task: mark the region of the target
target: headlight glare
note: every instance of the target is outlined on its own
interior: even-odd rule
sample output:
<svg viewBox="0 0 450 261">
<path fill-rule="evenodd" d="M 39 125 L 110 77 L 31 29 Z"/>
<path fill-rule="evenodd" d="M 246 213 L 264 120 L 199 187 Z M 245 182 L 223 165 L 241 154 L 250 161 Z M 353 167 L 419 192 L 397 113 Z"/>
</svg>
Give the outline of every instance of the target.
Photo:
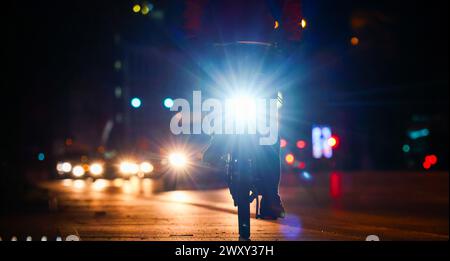
<svg viewBox="0 0 450 261">
<path fill-rule="evenodd" d="M 84 168 L 80 165 L 76 165 L 78 166 L 73 167 L 72 172 L 73 175 L 78 178 L 84 176 L 85 172 Z"/>
<path fill-rule="evenodd" d="M 178 168 L 182 168 L 186 166 L 187 164 L 187 157 L 182 153 L 177 152 L 175 153 L 171 153 L 169 156 L 169 162 L 173 167 Z"/>
<path fill-rule="evenodd" d="M 90 165 L 89 170 L 91 174 L 95 176 L 99 176 L 99 175 L 103 174 L 104 170 L 102 165 L 98 163 L 94 163 Z"/>
<path fill-rule="evenodd" d="M 61 164 L 61 168 L 62 172 L 68 173 L 72 171 L 72 167 L 71 163 L 67 162 L 65 162 Z"/>
<path fill-rule="evenodd" d="M 154 170 L 154 166 L 151 163 L 147 162 L 142 162 L 139 167 L 140 167 L 140 171 L 144 173 L 150 173 Z"/>
<path fill-rule="evenodd" d="M 131 175 L 129 174 L 133 175 L 137 174 L 139 171 L 139 166 L 135 163 L 127 161 L 125 161 L 120 163 L 119 169 L 122 174 Z"/>
</svg>

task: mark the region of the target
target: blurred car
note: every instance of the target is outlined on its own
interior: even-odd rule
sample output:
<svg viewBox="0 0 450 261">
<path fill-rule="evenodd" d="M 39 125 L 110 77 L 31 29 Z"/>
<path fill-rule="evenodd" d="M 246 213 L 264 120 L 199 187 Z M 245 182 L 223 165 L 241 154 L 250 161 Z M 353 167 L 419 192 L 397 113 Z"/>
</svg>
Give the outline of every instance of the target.
<svg viewBox="0 0 450 261">
<path fill-rule="evenodd" d="M 67 152 L 59 156 L 59 160 L 56 164 L 56 168 L 57 178 L 83 178 L 89 168 L 89 159 L 86 152 L 80 151 L 74 151 L 70 152 Z"/>
<path fill-rule="evenodd" d="M 168 142 L 168 145 L 158 147 L 151 151 L 147 150 L 106 150 L 94 153 L 80 152 L 65 153 L 57 158 L 61 159 L 56 163 L 56 178 L 61 179 L 106 179 L 110 180 L 121 179 L 125 180 L 132 179 L 151 179 L 160 180 L 163 190 L 173 190 L 182 188 L 188 184 L 194 183 L 198 186 L 205 187 L 218 187 L 223 185 L 223 179 L 220 175 L 216 175 L 219 171 L 211 166 L 206 166 L 201 163 L 202 155 L 202 148 L 206 145 L 201 142 L 192 142 L 192 138 L 190 143 L 184 142 Z"/>
</svg>

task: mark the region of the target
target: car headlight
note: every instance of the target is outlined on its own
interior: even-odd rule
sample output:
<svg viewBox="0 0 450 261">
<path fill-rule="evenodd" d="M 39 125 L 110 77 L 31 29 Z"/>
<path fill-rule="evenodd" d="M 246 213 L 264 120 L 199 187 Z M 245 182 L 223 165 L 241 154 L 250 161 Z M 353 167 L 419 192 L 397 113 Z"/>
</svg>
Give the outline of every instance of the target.
<svg viewBox="0 0 450 261">
<path fill-rule="evenodd" d="M 56 168 L 58 172 L 58 173 L 63 174 L 63 173 L 67 173 L 71 172 L 72 168 L 72 165 L 68 162 L 58 162 Z"/>
<path fill-rule="evenodd" d="M 75 165 L 77 166 L 74 166 L 72 170 L 72 174 L 76 177 L 79 177 L 77 178 L 84 176 L 85 172 L 84 168 L 80 165 Z"/>
<path fill-rule="evenodd" d="M 59 172 L 62 172 L 62 164 L 64 163 L 58 162 L 56 166 L 56 170 Z"/>
<path fill-rule="evenodd" d="M 154 166 L 151 163 L 147 162 L 142 162 L 139 167 L 141 172 L 146 173 L 150 173 L 154 170 Z"/>
<path fill-rule="evenodd" d="M 122 174 L 131 175 L 129 174 L 133 175 L 137 174 L 139 171 L 139 166 L 135 163 L 127 161 L 125 161 L 120 163 L 119 169 Z"/>
<path fill-rule="evenodd" d="M 95 176 L 99 176 L 99 175 L 103 174 L 104 170 L 102 165 L 98 163 L 94 163 L 90 165 L 89 170 L 91 174 Z"/>
<path fill-rule="evenodd" d="M 177 152 L 175 153 L 171 153 L 169 156 L 169 161 L 170 165 L 177 169 L 184 168 L 187 164 L 187 159 L 186 155 L 182 153 Z"/>
</svg>

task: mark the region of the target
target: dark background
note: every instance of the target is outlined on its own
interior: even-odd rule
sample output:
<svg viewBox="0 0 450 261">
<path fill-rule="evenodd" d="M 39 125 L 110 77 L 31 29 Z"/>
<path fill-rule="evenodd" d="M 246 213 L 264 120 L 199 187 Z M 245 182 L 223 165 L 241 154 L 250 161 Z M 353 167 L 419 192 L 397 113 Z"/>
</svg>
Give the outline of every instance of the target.
<svg viewBox="0 0 450 261">
<path fill-rule="evenodd" d="M 114 88 L 123 81 L 114 71 L 113 64 L 132 46 L 146 46 L 183 54 L 182 63 L 188 71 L 196 72 L 196 68 L 186 57 L 188 47 L 208 42 L 233 40 L 237 26 L 241 35 L 257 32 L 262 39 L 270 36 L 272 27 L 267 10 L 273 15 L 282 1 L 273 1 L 275 8 L 271 7 L 264 1 L 218 1 L 206 10 L 201 19 L 208 19 L 208 25 L 192 31 L 189 25 L 193 18 L 185 15 L 186 1 L 154 1 L 154 11 L 163 11 L 164 19 L 134 14 L 131 9 L 133 1 L 17 1 L 2 4 L 2 41 L 3 71 L 1 79 L 1 113 L 3 118 L 1 130 L 1 165 L 2 185 L 18 179 L 26 169 L 51 167 L 49 161 L 43 163 L 35 161 L 37 153 L 43 151 L 51 159 L 56 141 L 63 141 L 68 137 L 91 145 L 98 136 L 106 121 L 122 108 L 114 99 Z M 279 36 L 295 66 L 289 69 L 287 75 L 296 79 L 286 90 L 290 100 L 289 105 L 292 121 L 287 124 L 291 130 L 305 130 L 313 123 L 325 122 L 333 125 L 343 141 L 342 167 L 348 169 L 420 169 L 420 164 L 407 164 L 418 159 L 405 157 L 401 147 L 407 141 L 406 131 L 411 128 L 429 127 L 432 133 L 425 143 L 417 145 L 421 150 L 416 155 L 431 153 L 439 155 L 439 169 L 448 170 L 448 3 L 444 1 L 321 1 L 303 0 L 301 14 L 308 19 L 308 29 L 297 39 L 290 39 L 288 32 Z M 155 105 L 142 108 L 141 115 L 162 115 L 161 100 L 166 94 L 173 96 L 183 91 L 163 84 L 158 86 L 139 86 L 133 91 L 146 97 L 145 101 Z M 169 73 L 166 67 L 153 66 L 154 74 L 166 76 L 154 80 L 162 82 Z M 161 129 L 168 125 L 163 116 L 152 122 L 153 129 Z M 361 43 L 355 47 L 350 44 L 351 36 L 357 36 Z M 242 13 L 229 20 L 229 13 Z M 79 137 L 80 128 L 85 138 Z M 224 2 L 231 7 L 223 8 Z"/>
</svg>

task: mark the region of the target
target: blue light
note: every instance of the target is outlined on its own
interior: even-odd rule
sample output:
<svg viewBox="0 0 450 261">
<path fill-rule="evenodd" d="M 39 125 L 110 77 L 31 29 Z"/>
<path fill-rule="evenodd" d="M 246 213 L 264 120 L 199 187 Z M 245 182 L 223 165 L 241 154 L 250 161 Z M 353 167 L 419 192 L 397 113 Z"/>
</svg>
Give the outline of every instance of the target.
<svg viewBox="0 0 450 261">
<path fill-rule="evenodd" d="M 403 145 L 403 148 L 402 149 L 404 153 L 406 153 L 410 152 L 410 148 L 411 149 L 409 145 L 407 144 Z"/>
<path fill-rule="evenodd" d="M 141 100 L 140 99 L 135 97 L 135 98 L 132 99 L 131 102 L 132 107 L 137 108 L 139 108 L 142 104 Z"/>
<path fill-rule="evenodd" d="M 279 226 L 281 227 L 280 229 L 284 237 L 285 237 L 290 240 L 298 240 L 299 237 L 302 233 L 302 224 L 300 218 L 297 216 L 288 214 L 285 218 L 280 221 L 283 226 Z"/>
<path fill-rule="evenodd" d="M 45 159 L 45 154 L 41 152 L 41 153 L 38 154 L 38 160 L 40 161 L 44 161 Z"/>
<path fill-rule="evenodd" d="M 311 179 L 311 175 L 307 172 L 306 171 L 302 172 L 302 176 L 306 179 L 308 180 Z"/>
<path fill-rule="evenodd" d="M 166 108 L 171 109 L 169 108 L 173 107 L 174 103 L 173 99 L 169 98 L 166 98 L 163 103 Z"/>
<path fill-rule="evenodd" d="M 429 136 L 430 132 L 430 130 L 426 128 L 423 129 L 411 131 L 408 134 L 408 135 L 411 139 L 415 140 L 420 138 Z"/>
<path fill-rule="evenodd" d="M 312 148 L 313 156 L 315 159 L 319 159 L 323 157 L 327 158 L 328 159 L 332 158 L 333 154 L 333 149 L 328 142 L 331 137 L 332 139 L 332 132 L 330 127 L 323 126 L 325 127 L 314 127 L 312 130 Z"/>
</svg>

